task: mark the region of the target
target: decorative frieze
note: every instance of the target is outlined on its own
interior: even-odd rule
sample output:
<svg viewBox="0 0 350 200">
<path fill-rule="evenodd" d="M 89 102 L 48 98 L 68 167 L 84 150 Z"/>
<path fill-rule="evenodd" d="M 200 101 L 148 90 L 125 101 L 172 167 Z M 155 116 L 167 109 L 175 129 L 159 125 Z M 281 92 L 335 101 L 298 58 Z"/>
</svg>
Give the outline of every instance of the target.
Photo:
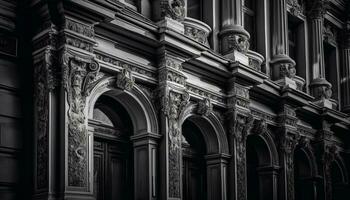
<svg viewBox="0 0 350 200">
<path fill-rule="evenodd" d="M 127 65 L 130 70 L 135 73 L 136 73 L 152 78 L 156 79 L 157 77 L 156 73 L 141 67 L 142 66 L 132 65 L 131 64 L 125 62 L 100 53 L 96 52 L 96 59 L 100 60 L 102 61 L 122 68 L 122 67 Z"/>
<path fill-rule="evenodd" d="M 94 30 L 93 26 L 84 24 L 73 20 L 69 18 L 66 18 L 65 21 L 65 29 L 69 30 L 87 37 L 93 39 L 94 39 Z"/>
<path fill-rule="evenodd" d="M 68 127 L 68 170 L 68 186 L 80 187 L 88 189 L 88 149 L 87 128 L 86 126 L 87 122 L 85 110 L 86 102 L 86 98 L 89 94 L 91 90 L 91 84 L 95 79 L 100 68 L 97 62 L 91 59 L 86 59 L 71 55 L 68 52 L 63 55 L 63 86 L 67 94 L 68 111 L 67 115 Z"/>
<path fill-rule="evenodd" d="M 283 105 L 282 108 L 282 110 L 279 115 L 277 120 L 280 126 L 283 127 L 287 128 L 289 130 L 293 131 L 293 132 L 297 130 L 297 123 L 298 119 L 296 116 L 295 109 L 287 105 Z"/>
<path fill-rule="evenodd" d="M 209 98 L 204 98 L 204 99 L 199 101 L 198 104 L 197 113 L 201 115 L 207 116 L 213 111 L 213 107 Z"/>
<path fill-rule="evenodd" d="M 276 120 L 276 116 L 272 115 L 256 109 L 252 108 L 249 110 L 251 110 L 251 114 L 256 118 L 261 119 L 263 119 L 270 122 L 274 123 L 278 120 Z"/>
<path fill-rule="evenodd" d="M 218 95 L 215 95 L 209 92 L 205 91 L 201 89 L 196 86 L 190 84 L 186 84 L 186 88 L 188 92 L 193 93 L 202 97 L 212 99 L 210 100 L 216 101 L 220 103 L 224 104 L 226 103 L 225 99 L 223 95 L 222 96 Z"/>
<path fill-rule="evenodd" d="M 237 106 L 241 107 L 245 109 L 249 109 L 250 107 L 249 92 L 248 88 L 237 84 L 234 84 L 234 85 L 229 92 L 227 102 L 227 106 L 230 108 L 234 108 Z"/>
</svg>

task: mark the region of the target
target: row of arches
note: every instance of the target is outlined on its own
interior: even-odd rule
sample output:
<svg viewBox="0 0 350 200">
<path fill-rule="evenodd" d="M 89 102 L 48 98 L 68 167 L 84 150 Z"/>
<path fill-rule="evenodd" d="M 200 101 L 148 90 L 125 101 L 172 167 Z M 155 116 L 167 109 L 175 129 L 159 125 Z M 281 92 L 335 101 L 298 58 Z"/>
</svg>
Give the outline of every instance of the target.
<svg viewBox="0 0 350 200">
<path fill-rule="evenodd" d="M 138 199 L 134 195 L 144 194 L 155 196 L 159 195 L 157 179 L 150 178 L 149 191 L 143 191 L 139 184 L 145 184 L 146 179 L 139 178 L 149 172 L 153 178 L 161 170 L 157 160 L 158 154 L 156 141 L 146 148 L 152 149 L 143 153 L 138 153 L 138 135 L 152 135 L 156 138 L 160 138 L 156 111 L 147 97 L 141 89 L 136 86 L 129 92 L 113 88 L 114 78 L 108 78 L 101 82 L 93 91 L 89 101 L 89 127 L 93 133 L 93 154 L 94 194 L 97 199 Z M 229 147 L 225 130 L 216 116 L 212 112 L 209 116 L 195 115 L 196 104 L 192 104 L 180 115 L 182 134 L 182 157 L 181 161 L 182 179 L 182 199 L 186 200 L 205 199 L 215 199 L 215 195 L 211 194 L 212 187 L 220 187 L 216 191 L 229 186 L 225 183 L 227 174 L 225 165 L 222 172 L 213 175 L 209 169 L 211 164 L 210 159 L 213 155 L 229 155 Z M 279 155 L 271 134 L 265 131 L 261 134 L 252 134 L 247 137 L 246 146 L 247 181 L 247 196 L 248 200 L 277 199 L 278 193 Z M 316 160 L 307 148 L 297 147 L 294 153 L 294 167 L 295 199 L 317 199 L 318 188 Z M 346 181 L 344 171 L 340 163 L 337 161 L 332 164 L 332 180 L 334 191 L 334 199 L 340 199 L 337 195 L 337 187 Z M 149 168 L 139 165 L 150 163 Z"/>
</svg>

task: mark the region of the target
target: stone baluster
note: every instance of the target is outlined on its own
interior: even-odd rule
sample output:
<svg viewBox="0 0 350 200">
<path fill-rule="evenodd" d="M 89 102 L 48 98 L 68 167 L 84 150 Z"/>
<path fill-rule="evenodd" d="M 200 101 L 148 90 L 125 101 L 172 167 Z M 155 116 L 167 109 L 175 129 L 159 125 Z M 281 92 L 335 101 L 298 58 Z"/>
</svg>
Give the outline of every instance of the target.
<svg viewBox="0 0 350 200">
<path fill-rule="evenodd" d="M 314 0 L 309 2 L 308 9 L 310 10 L 308 14 L 310 31 L 308 32 L 310 33 L 309 37 L 312 38 L 311 43 L 310 50 L 311 50 L 310 54 L 311 58 L 312 74 L 312 80 L 310 84 L 311 93 L 315 97 L 318 104 L 322 106 L 332 108 L 332 104 L 329 100 L 332 95 L 332 89 L 331 91 L 332 86 L 325 78 L 325 64 L 324 59 L 323 36 L 323 27 L 324 15 L 326 11 L 327 0 Z"/>
<path fill-rule="evenodd" d="M 297 88 L 295 80 L 293 80 L 296 74 L 295 61 L 288 56 L 288 33 L 287 8 L 285 0 L 272 0 L 272 9 L 273 11 L 271 16 L 272 36 L 272 58 L 270 62 L 272 66 L 272 75 L 275 80 L 282 86 L 289 87 L 295 89 Z"/>
</svg>

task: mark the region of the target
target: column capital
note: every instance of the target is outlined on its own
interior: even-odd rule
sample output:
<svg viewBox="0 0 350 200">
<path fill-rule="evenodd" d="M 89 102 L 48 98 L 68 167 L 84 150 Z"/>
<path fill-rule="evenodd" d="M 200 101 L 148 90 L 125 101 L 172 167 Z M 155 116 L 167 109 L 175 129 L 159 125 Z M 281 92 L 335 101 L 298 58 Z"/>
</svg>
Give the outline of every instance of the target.
<svg viewBox="0 0 350 200">
<path fill-rule="evenodd" d="M 235 50 L 244 54 L 246 54 L 248 50 L 250 45 L 249 41 L 250 37 L 250 34 L 240 25 L 228 25 L 223 27 L 219 35 L 221 39 L 222 43 L 222 48 L 221 50 L 224 55 L 231 53 Z"/>
<path fill-rule="evenodd" d="M 316 78 L 311 81 L 310 86 L 311 91 L 314 97 L 315 97 L 316 103 L 317 104 L 323 107 L 332 108 L 333 108 L 333 104 L 330 100 L 330 99 L 332 95 L 332 86 L 325 78 L 319 77 L 321 78 Z"/>
</svg>

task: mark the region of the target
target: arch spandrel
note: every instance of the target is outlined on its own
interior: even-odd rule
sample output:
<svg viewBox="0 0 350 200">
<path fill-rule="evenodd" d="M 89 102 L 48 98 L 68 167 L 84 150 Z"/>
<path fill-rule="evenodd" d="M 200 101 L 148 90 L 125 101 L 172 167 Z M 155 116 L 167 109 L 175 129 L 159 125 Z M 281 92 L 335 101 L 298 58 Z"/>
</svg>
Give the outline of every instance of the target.
<svg viewBox="0 0 350 200">
<path fill-rule="evenodd" d="M 124 106 L 129 114 L 134 127 L 134 135 L 148 133 L 155 134 L 159 134 L 159 131 L 157 117 L 155 110 L 150 100 L 139 87 L 135 83 L 130 90 L 122 90 L 118 88 L 116 84 L 117 78 L 115 77 L 106 77 L 108 78 L 103 78 L 99 81 L 95 85 L 92 89 L 90 94 L 87 98 L 88 106 L 88 116 L 91 120 L 93 114 L 93 110 L 96 102 L 98 98 L 102 95 L 106 95 L 114 99 Z"/>
</svg>

